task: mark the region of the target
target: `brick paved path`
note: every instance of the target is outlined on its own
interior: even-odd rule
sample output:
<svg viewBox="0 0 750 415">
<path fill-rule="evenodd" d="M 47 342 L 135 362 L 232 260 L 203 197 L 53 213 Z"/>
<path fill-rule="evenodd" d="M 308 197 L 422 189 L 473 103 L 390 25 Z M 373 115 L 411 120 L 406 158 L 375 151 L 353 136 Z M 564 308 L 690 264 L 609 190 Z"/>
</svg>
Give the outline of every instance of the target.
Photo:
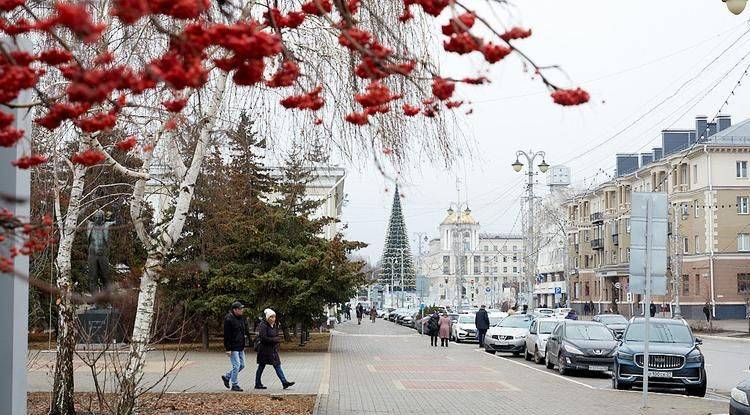
<svg viewBox="0 0 750 415">
<path fill-rule="evenodd" d="M 227 392 L 219 377 L 231 368 L 226 354 L 217 352 L 189 352 L 178 364 L 179 371 L 174 372 L 166 381 L 169 385 L 168 392 Z M 283 369 L 287 378 L 297 384 L 283 393 L 291 394 L 316 394 L 327 359 L 327 353 L 282 353 L 281 357 Z M 26 376 L 30 392 L 50 391 L 52 387 L 52 377 L 55 353 L 33 353 Z M 178 355 L 176 352 L 153 351 L 148 353 L 144 377 L 144 385 L 150 385 L 157 381 Z M 90 369 L 77 356 L 74 362 L 74 383 L 77 391 L 94 391 L 93 378 L 90 373 Z M 248 351 L 246 355 L 246 368 L 239 374 L 239 382 L 246 392 L 257 393 L 253 388 L 256 365 L 254 352 Z M 263 376 L 263 384 L 269 388 L 262 393 L 282 393 L 281 385 L 272 367 L 266 367 Z M 120 359 L 125 359 L 128 355 L 120 354 Z M 107 361 L 110 366 L 112 356 L 108 356 Z M 112 380 L 106 385 L 113 385 Z"/>
<path fill-rule="evenodd" d="M 626 392 L 596 389 L 572 379 L 564 379 L 540 367 L 532 369 L 509 360 L 501 359 L 477 350 L 477 345 L 451 343 L 449 348 L 429 347 L 429 337 L 418 335 L 412 330 L 378 319 L 374 324 L 364 320 L 361 326 L 350 322 L 339 325 L 332 339 L 330 371 L 324 370 L 316 412 L 321 415 L 360 414 L 506 414 L 521 415 L 544 414 L 640 414 L 641 392 Z M 650 398 L 651 407 L 645 414 L 703 414 L 728 412 L 728 405 L 717 401 L 673 395 L 653 394 Z"/>
</svg>

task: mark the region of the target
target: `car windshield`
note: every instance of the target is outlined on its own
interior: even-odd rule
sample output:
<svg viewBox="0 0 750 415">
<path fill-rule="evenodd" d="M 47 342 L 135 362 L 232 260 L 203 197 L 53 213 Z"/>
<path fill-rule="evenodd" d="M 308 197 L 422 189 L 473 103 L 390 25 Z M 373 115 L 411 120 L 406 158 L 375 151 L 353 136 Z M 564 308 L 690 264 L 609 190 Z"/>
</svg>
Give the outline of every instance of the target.
<svg viewBox="0 0 750 415">
<path fill-rule="evenodd" d="M 538 309 L 534 310 L 535 313 L 540 314 L 550 315 L 554 314 L 554 311 L 550 309 Z"/>
<path fill-rule="evenodd" d="M 503 318 L 504 317 L 489 317 L 490 325 L 493 326 L 497 325 Z"/>
<path fill-rule="evenodd" d="M 602 315 L 598 317 L 600 322 L 601 322 L 605 324 L 627 324 L 627 320 L 624 316 L 620 315 Z"/>
<path fill-rule="evenodd" d="M 565 334 L 568 339 L 575 340 L 614 340 L 612 333 L 605 326 L 597 324 L 568 324 L 565 329 Z"/>
<path fill-rule="evenodd" d="M 680 324 L 658 323 L 650 323 L 649 340 L 655 343 L 681 343 L 692 344 L 694 340 L 689 328 L 685 325 Z M 630 324 L 625 337 L 625 341 L 643 342 L 645 335 L 645 325 L 643 322 Z"/>
<path fill-rule="evenodd" d="M 530 324 L 531 324 L 532 320 L 529 316 L 511 316 L 502 320 L 497 326 L 498 327 L 521 328 L 529 328 Z"/>
<path fill-rule="evenodd" d="M 462 315 L 461 317 L 460 315 L 458 322 L 461 323 L 474 323 L 475 321 L 475 317 L 472 315 Z"/>
<path fill-rule="evenodd" d="M 556 326 L 559 323 L 555 321 L 541 321 L 539 324 L 538 334 L 551 334 L 553 330 Z"/>
</svg>

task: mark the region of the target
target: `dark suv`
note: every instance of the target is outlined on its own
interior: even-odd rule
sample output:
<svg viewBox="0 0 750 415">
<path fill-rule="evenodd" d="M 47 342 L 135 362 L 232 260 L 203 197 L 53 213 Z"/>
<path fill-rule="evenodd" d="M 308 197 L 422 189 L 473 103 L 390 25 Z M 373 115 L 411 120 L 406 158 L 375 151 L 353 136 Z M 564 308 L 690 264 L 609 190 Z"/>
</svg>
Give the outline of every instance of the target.
<svg viewBox="0 0 750 415">
<path fill-rule="evenodd" d="M 649 325 L 649 385 L 659 388 L 684 388 L 689 396 L 705 396 L 707 383 L 704 358 L 698 346 L 703 342 L 694 337 L 687 323 L 683 320 L 652 318 Z M 644 318 L 631 319 L 618 347 L 614 362 L 613 385 L 614 389 L 628 389 L 635 385 L 642 386 L 643 379 L 645 323 Z"/>
</svg>

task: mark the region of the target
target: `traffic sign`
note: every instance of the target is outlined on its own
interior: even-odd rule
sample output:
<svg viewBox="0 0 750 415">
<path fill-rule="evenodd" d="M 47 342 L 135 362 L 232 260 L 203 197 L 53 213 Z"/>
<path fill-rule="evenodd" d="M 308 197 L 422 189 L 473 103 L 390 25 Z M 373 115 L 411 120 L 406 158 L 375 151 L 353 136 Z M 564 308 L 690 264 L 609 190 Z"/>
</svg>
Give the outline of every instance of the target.
<svg viewBox="0 0 750 415">
<path fill-rule="evenodd" d="M 554 294 L 557 295 L 561 295 L 562 293 L 562 288 L 560 287 L 555 287 L 554 290 L 555 288 Z"/>
<path fill-rule="evenodd" d="M 619 289 L 621 288 L 621 285 L 619 281 L 614 283 L 614 288 Z"/>
<path fill-rule="evenodd" d="M 650 275 L 650 295 L 666 295 L 667 241 L 668 203 L 666 193 L 642 192 L 632 192 L 631 225 L 631 256 L 629 265 L 630 277 L 629 291 L 638 294 L 646 294 L 646 275 Z"/>
<path fill-rule="evenodd" d="M 485 290 L 486 293 L 490 293 L 491 292 L 491 288 L 490 287 L 486 287 Z"/>
</svg>

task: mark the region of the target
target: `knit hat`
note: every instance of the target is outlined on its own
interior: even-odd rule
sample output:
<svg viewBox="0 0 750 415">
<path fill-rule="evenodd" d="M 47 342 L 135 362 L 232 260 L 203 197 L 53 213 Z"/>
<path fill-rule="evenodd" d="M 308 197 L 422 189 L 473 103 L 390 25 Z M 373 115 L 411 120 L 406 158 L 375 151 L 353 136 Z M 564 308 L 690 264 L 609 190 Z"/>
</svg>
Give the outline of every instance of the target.
<svg viewBox="0 0 750 415">
<path fill-rule="evenodd" d="M 264 310 L 264 317 L 266 320 L 270 318 L 271 316 L 275 316 L 277 314 L 272 309 L 268 308 Z"/>
</svg>

